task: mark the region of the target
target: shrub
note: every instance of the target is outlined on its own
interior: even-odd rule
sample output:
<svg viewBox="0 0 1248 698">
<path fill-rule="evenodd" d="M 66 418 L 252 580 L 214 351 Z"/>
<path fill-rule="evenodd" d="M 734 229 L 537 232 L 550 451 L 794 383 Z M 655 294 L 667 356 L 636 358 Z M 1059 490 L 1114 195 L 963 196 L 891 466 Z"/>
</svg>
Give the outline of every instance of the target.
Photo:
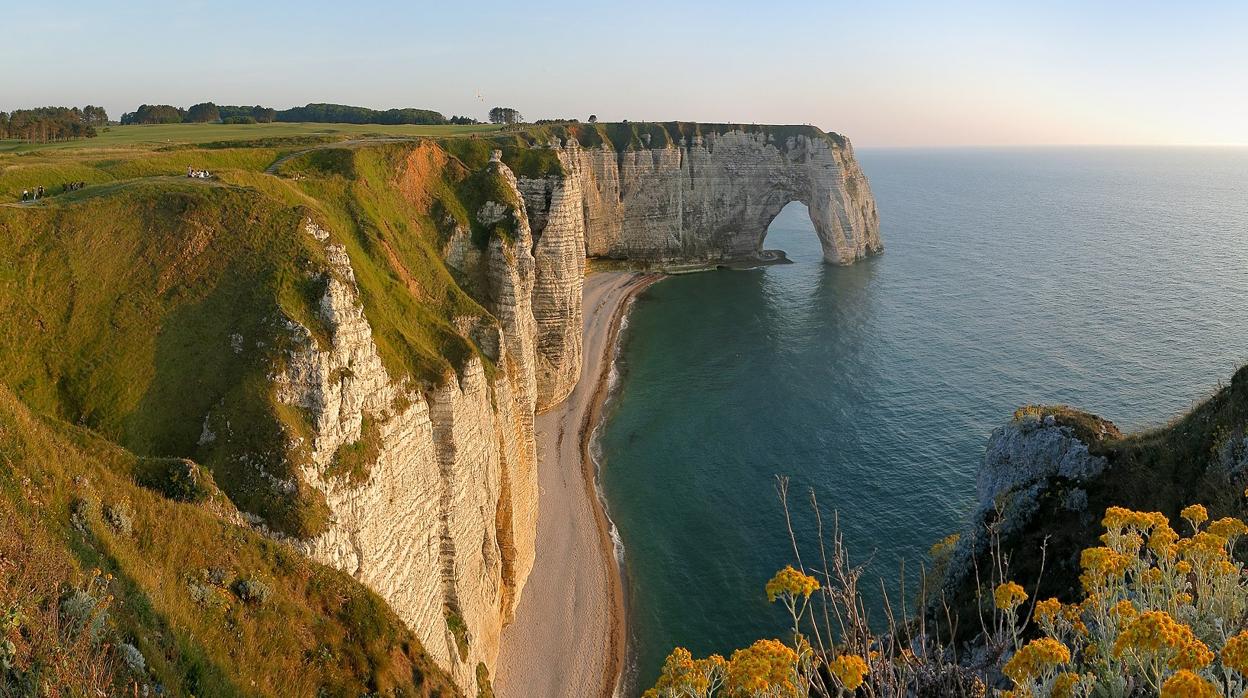
<svg viewBox="0 0 1248 698">
<path fill-rule="evenodd" d="M 241 600 L 247 603 L 259 606 L 264 604 L 273 594 L 272 588 L 267 584 L 256 578 L 239 579 L 234 585 L 234 592 Z"/>
<path fill-rule="evenodd" d="M 109 526 L 115 531 L 123 535 L 129 535 L 133 528 L 133 512 L 130 507 L 126 502 L 121 502 L 113 505 L 109 505 L 104 508 L 104 517 Z"/>
<path fill-rule="evenodd" d="M 122 643 L 117 646 L 119 656 L 126 665 L 134 672 L 138 674 L 144 673 L 146 668 L 146 660 L 140 651 L 134 646 L 128 643 Z"/>
</svg>

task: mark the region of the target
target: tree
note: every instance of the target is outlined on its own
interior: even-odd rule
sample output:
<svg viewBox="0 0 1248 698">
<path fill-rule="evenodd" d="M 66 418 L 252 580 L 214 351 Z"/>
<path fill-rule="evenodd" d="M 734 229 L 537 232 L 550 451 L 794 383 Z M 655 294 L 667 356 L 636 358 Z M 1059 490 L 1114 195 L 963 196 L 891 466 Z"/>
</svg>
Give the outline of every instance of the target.
<svg viewBox="0 0 1248 698">
<path fill-rule="evenodd" d="M 9 116 L 6 112 L 0 111 L 0 138 L 8 138 Z"/>
<path fill-rule="evenodd" d="M 505 107 L 493 107 L 489 113 L 489 119 L 491 123 L 498 124 L 505 124 L 509 125 L 523 122 L 523 117 L 516 109 Z"/>
<path fill-rule="evenodd" d="M 355 124 L 382 124 L 386 125 L 407 124 L 440 125 L 446 124 L 447 120 L 443 114 L 432 110 L 408 108 L 381 111 L 355 106 L 320 103 L 315 103 L 276 112 L 276 122 L 348 123 Z"/>
<path fill-rule="evenodd" d="M 84 122 L 90 125 L 107 125 L 109 120 L 107 113 L 104 108 L 91 105 L 88 105 L 82 109 L 82 115 Z"/>
<path fill-rule="evenodd" d="M 595 115 L 591 114 L 588 119 L 589 124 L 590 123 L 597 123 L 598 119 L 599 118 Z"/>
<path fill-rule="evenodd" d="M 182 110 L 170 105 L 151 105 L 143 104 L 134 112 L 123 114 L 120 124 L 158 124 L 181 123 L 185 115 Z"/>
<path fill-rule="evenodd" d="M 37 109 L 16 110 L 7 116 L 7 125 L 3 130 L 9 137 L 23 140 L 41 142 L 56 141 L 77 138 L 92 137 L 96 135 L 94 127 L 85 121 L 82 110 L 77 108 L 55 107 L 42 107 Z"/>
<path fill-rule="evenodd" d="M 186 111 L 185 121 L 199 123 L 215 122 L 222 119 L 217 106 L 213 102 L 206 102 L 193 105 Z"/>
</svg>

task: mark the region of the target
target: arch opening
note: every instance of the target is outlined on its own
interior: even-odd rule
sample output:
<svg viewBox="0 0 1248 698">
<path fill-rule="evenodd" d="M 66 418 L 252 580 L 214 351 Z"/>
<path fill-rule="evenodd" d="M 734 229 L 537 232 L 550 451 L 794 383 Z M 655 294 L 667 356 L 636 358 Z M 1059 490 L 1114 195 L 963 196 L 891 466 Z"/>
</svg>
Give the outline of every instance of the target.
<svg viewBox="0 0 1248 698">
<path fill-rule="evenodd" d="M 822 241 L 814 225 L 809 208 L 804 202 L 794 199 L 783 206 L 769 222 L 760 243 L 760 257 L 774 263 L 821 263 L 824 259 L 824 249 Z"/>
</svg>

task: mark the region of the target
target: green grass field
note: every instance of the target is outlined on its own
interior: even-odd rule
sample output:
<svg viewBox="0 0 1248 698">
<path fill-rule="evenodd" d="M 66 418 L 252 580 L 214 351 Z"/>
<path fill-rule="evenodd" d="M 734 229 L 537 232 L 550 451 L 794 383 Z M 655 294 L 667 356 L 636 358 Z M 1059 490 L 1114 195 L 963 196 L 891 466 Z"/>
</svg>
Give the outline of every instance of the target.
<svg viewBox="0 0 1248 698">
<path fill-rule="evenodd" d="M 436 137 L 497 131 L 502 127 L 495 125 L 449 125 L 445 126 L 302 123 L 269 123 L 265 124 L 178 124 L 111 126 L 100 129 L 97 138 L 51 143 L 31 143 L 15 140 L 0 140 L 0 154 L 18 154 L 62 150 L 76 151 L 138 148 L 152 148 L 182 144 L 198 144 L 218 142 L 322 137 L 335 140 L 365 137 Z"/>
<path fill-rule="evenodd" d="M 148 177 L 185 175 L 188 167 L 216 172 L 227 170 L 262 172 L 281 157 L 319 146 L 355 140 L 385 141 L 389 139 L 434 138 L 445 141 L 467 136 L 496 134 L 502 127 L 491 125 L 447 126 L 322 124 L 314 123 L 276 123 L 239 125 L 187 124 L 112 126 L 95 138 L 53 143 L 34 143 L 0 139 L 0 204 L 18 201 L 22 191 L 44 185 L 48 196 L 62 195 L 62 184 L 81 181 L 89 185 L 108 184 Z"/>
</svg>

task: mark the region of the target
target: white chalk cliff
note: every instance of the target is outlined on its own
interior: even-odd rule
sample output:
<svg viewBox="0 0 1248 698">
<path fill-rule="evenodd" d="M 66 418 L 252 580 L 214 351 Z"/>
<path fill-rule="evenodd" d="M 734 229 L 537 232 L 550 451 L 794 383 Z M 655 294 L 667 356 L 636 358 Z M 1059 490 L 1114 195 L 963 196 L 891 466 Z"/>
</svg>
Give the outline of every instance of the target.
<svg viewBox="0 0 1248 698">
<path fill-rule="evenodd" d="M 559 403 L 572 389 L 581 364 L 582 288 L 587 257 L 608 257 L 664 263 L 736 261 L 757 256 L 770 221 L 791 200 L 806 203 L 828 263 L 849 264 L 881 249 L 875 205 L 849 144 L 840 137 L 730 130 L 617 152 L 608 144 L 585 148 L 572 138 L 533 146 L 553 150 L 562 171 L 517 178 L 497 155 L 486 167 L 497 168 L 514 198 L 488 202 L 470 213 L 485 227 L 510 216 L 514 234 L 477 247 L 468 229 L 456 229 L 442 251 L 446 265 L 477 287 L 468 290 L 497 322 L 466 321 L 461 328 L 497 369 L 491 377 L 477 357 L 437 386 L 416 386 L 382 366 L 347 253 L 318 222 L 308 220 L 304 230 L 325 246 L 327 265 L 320 314 L 330 340 L 317 343 L 310 329 L 288 320 L 292 349 L 272 378 L 279 402 L 300 408 L 312 424 L 304 480 L 324 493 L 332 516 L 327 532 L 298 544 L 315 558 L 351 573 L 386 599 L 434 657 L 470 695 L 475 695 L 479 663 L 493 671 L 503 625 L 510 619 L 533 563 L 538 500 L 533 415 Z M 341 448 L 368 441 L 376 446 L 376 459 L 362 480 L 327 474 Z"/>
</svg>

